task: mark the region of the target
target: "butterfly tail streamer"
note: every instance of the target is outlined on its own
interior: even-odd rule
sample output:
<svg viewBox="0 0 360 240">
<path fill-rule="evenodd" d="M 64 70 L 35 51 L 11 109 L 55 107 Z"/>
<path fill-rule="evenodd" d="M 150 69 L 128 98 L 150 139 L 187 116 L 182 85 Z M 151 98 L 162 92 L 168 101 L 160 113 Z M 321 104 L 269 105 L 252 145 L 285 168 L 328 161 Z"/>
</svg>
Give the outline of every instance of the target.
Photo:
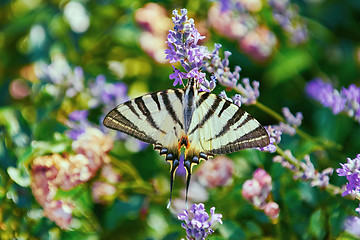
<svg viewBox="0 0 360 240">
<path fill-rule="evenodd" d="M 180 162 L 178 158 L 176 159 L 170 159 L 166 160 L 169 161 L 171 165 L 170 172 L 170 194 L 169 201 L 167 207 L 167 209 L 169 209 L 171 204 L 172 196 L 173 185 L 174 183 L 176 169 L 178 168 Z"/>
<path fill-rule="evenodd" d="M 186 169 L 187 174 L 186 179 L 186 192 L 185 199 L 186 209 L 188 209 L 188 193 L 191 177 L 191 169 L 192 171 L 191 163 L 188 161 L 187 160 L 184 164 L 184 165 Z"/>
</svg>

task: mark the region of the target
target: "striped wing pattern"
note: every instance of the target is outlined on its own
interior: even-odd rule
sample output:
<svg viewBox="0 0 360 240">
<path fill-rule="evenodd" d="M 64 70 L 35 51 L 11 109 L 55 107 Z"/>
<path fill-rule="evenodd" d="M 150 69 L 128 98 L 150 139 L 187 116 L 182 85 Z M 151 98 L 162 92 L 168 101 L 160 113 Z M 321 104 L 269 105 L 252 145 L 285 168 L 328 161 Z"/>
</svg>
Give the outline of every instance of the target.
<svg viewBox="0 0 360 240">
<path fill-rule="evenodd" d="M 142 96 L 121 104 L 108 113 L 103 122 L 105 126 L 128 134 L 138 139 L 147 143 L 164 146 L 171 148 L 177 147 L 178 140 L 178 136 L 183 130 L 183 116 L 182 111 L 176 111 L 176 109 L 182 109 L 182 102 L 183 90 L 179 89 L 171 90 L 159 91 Z"/>
<path fill-rule="evenodd" d="M 269 138 L 266 131 L 256 119 L 236 105 L 227 100 L 213 94 L 201 92 L 197 101 L 197 108 L 194 114 L 192 123 L 189 129 L 189 141 L 199 141 L 199 148 L 207 154 L 225 154 L 238 151 L 246 148 L 263 147 L 269 144 Z"/>
<path fill-rule="evenodd" d="M 199 163 L 200 159 L 206 160 L 216 154 L 225 154 L 248 148 L 263 147 L 269 144 L 269 137 L 266 131 L 256 119 L 233 103 L 214 94 L 203 92 L 198 93 L 195 80 L 191 79 L 185 89 L 170 89 L 147 94 L 119 105 L 108 113 L 103 122 L 105 126 L 128 134 L 140 140 L 154 145 L 155 149 L 159 151 L 161 155 L 166 155 L 166 161 L 170 161 L 170 199 L 168 208 L 170 204 L 172 188 L 176 170 L 178 166 L 182 147 L 184 147 L 184 165 L 187 171 L 186 197 L 191 177 L 192 167 Z"/>
</svg>

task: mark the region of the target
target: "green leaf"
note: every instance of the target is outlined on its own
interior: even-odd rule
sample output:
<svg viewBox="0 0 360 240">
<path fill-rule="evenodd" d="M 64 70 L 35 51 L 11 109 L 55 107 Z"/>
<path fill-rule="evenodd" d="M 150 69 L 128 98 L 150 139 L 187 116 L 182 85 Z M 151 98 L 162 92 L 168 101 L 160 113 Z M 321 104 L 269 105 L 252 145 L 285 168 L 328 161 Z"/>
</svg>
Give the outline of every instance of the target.
<svg viewBox="0 0 360 240">
<path fill-rule="evenodd" d="M 226 239 L 245 239 L 245 234 L 240 226 L 235 222 L 229 220 L 225 220 L 222 225 L 220 225 L 218 229 L 216 230 L 220 232 L 220 234 Z"/>
<path fill-rule="evenodd" d="M 272 84 L 273 86 L 278 84 L 281 82 L 293 79 L 303 71 L 308 68 L 313 64 L 311 56 L 307 51 L 301 50 L 296 50 L 292 49 L 279 53 L 273 64 L 265 74 L 265 79 L 266 77 L 268 83 Z"/>
<path fill-rule="evenodd" d="M 143 201 L 143 197 L 141 196 L 130 196 L 127 202 L 119 201 L 121 200 L 116 200 L 112 206 L 108 209 L 106 210 L 105 214 L 104 225 L 109 229 L 115 229 L 117 225 L 121 223 L 121 221 L 122 221 L 128 218 L 136 218 L 139 214 L 139 210 L 142 205 Z"/>
<path fill-rule="evenodd" d="M 30 178 L 29 173 L 25 167 L 13 168 L 15 167 L 9 167 L 7 170 L 8 173 L 11 179 L 19 185 L 23 187 L 28 187 L 30 184 Z"/>
<path fill-rule="evenodd" d="M 311 215 L 309 228 L 309 232 L 314 239 L 322 239 L 324 238 L 326 234 L 325 229 L 325 219 L 323 215 L 322 216 L 322 211 L 323 210 L 319 209 Z"/>
</svg>

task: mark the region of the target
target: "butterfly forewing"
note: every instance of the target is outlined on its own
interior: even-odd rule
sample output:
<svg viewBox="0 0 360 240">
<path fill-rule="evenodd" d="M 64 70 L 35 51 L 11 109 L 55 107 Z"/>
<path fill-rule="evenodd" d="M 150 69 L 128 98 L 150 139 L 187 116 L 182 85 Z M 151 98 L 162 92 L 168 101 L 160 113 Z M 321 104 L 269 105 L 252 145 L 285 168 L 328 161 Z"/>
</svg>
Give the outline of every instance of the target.
<svg viewBox="0 0 360 240">
<path fill-rule="evenodd" d="M 142 141 L 152 144 L 159 144 L 165 147 L 172 146 L 178 142 L 178 138 L 181 134 L 183 126 L 183 112 L 176 109 L 182 109 L 182 100 L 183 90 L 177 89 L 174 90 L 167 90 L 150 93 L 121 104 L 108 113 L 104 120 L 104 125 L 108 127 L 128 134 Z"/>
<path fill-rule="evenodd" d="M 198 151 L 203 151 L 208 154 L 224 154 L 234 152 L 246 148 L 263 147 L 269 144 L 269 138 L 265 129 L 249 114 L 236 105 L 216 95 L 202 92 L 203 93 L 199 93 L 198 107 L 194 113 L 192 122 L 190 128 L 189 139 L 198 139 L 200 147 L 203 148 Z"/>
</svg>

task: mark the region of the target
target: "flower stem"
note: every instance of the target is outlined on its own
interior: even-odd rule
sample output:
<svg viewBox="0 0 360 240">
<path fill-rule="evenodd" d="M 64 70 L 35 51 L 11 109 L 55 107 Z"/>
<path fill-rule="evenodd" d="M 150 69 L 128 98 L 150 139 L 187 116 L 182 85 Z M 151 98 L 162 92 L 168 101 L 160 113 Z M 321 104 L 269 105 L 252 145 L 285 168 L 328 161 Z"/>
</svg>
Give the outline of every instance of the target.
<svg viewBox="0 0 360 240">
<path fill-rule="evenodd" d="M 278 121 L 285 122 L 285 119 L 280 115 L 268 107 L 261 103 L 257 101 L 256 102 L 254 105 L 274 118 Z"/>
<path fill-rule="evenodd" d="M 285 151 L 283 150 L 278 146 L 276 146 L 276 152 L 283 157 L 289 162 L 297 168 L 299 169 L 301 167 L 300 165 L 300 161 L 294 157 L 294 158 L 289 157 L 286 153 L 285 155 Z M 342 193 L 342 189 L 340 187 L 333 185 L 329 183 L 330 184 L 326 185 L 325 190 L 330 193 L 330 194 L 335 195 Z"/>
<path fill-rule="evenodd" d="M 311 136 L 307 133 L 303 131 L 297 127 L 293 126 L 299 136 L 307 140 L 317 143 L 321 149 L 328 148 L 332 149 L 341 150 L 342 146 L 334 142 L 327 140 L 328 139 L 315 138 Z M 257 101 L 254 105 L 274 118 L 278 121 L 285 122 L 285 119 L 280 115 L 265 105 Z"/>
</svg>

